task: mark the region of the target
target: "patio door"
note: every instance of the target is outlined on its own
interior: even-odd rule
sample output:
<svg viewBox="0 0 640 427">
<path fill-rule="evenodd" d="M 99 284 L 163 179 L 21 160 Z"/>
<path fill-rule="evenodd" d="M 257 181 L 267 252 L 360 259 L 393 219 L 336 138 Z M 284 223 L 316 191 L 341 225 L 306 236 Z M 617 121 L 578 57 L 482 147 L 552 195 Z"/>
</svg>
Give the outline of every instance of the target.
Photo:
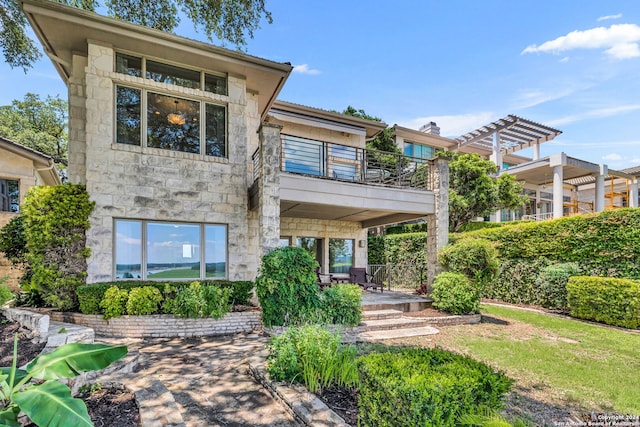
<svg viewBox="0 0 640 427">
<path fill-rule="evenodd" d="M 323 257 L 324 252 L 323 247 L 323 239 L 311 237 L 298 237 L 296 241 L 296 246 L 302 247 L 304 249 L 316 260 L 322 268 L 324 260 Z"/>
</svg>

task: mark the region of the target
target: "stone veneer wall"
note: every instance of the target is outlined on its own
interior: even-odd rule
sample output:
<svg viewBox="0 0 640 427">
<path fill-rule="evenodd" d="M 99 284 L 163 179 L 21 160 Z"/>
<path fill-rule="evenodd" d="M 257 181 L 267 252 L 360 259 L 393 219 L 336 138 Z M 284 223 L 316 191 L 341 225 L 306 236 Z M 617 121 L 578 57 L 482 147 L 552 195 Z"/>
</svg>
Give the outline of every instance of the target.
<svg viewBox="0 0 640 427">
<path fill-rule="evenodd" d="M 69 82 L 70 112 L 70 177 L 72 182 L 86 183 L 91 198 L 96 202 L 96 207 L 90 219 L 91 227 L 87 235 L 87 245 L 91 250 L 91 256 L 88 260 L 88 283 L 112 280 L 113 264 L 113 232 L 114 218 L 138 219 L 220 224 L 228 225 L 228 280 L 250 280 L 254 278 L 257 254 L 256 239 L 249 239 L 249 229 L 258 229 L 256 217 L 249 219 L 247 193 L 249 178 L 250 146 L 257 146 L 257 136 L 249 135 L 248 128 L 258 129 L 255 95 L 247 94 L 244 79 L 228 76 L 229 96 L 205 93 L 197 90 L 153 82 L 141 78 L 114 73 L 114 49 L 89 42 L 88 58 L 74 57 L 74 73 Z M 115 83 L 141 86 L 170 95 L 207 100 L 227 106 L 228 159 L 144 147 L 115 144 Z"/>
<path fill-rule="evenodd" d="M 354 264 L 358 267 L 366 267 L 368 259 L 366 243 L 367 239 L 367 229 L 363 229 L 359 222 L 339 221 L 285 217 L 281 217 L 280 222 L 280 236 L 292 237 L 292 244 L 295 244 L 296 237 L 312 237 L 326 239 L 334 238 L 347 239 L 354 239 Z M 325 249 L 324 258 L 328 267 L 329 254 L 328 251 L 328 244 L 325 244 L 324 251 Z M 361 248 L 358 243 L 361 239 L 365 241 L 365 247 Z"/>
<path fill-rule="evenodd" d="M 51 321 L 71 323 L 88 327 L 93 329 L 96 335 L 108 337 L 137 338 L 143 338 L 160 337 L 164 338 L 225 335 L 252 331 L 261 329 L 260 311 L 240 312 L 229 313 L 221 319 L 217 320 L 209 318 L 191 319 L 181 319 L 168 315 L 126 316 L 105 320 L 99 315 L 89 315 L 77 313 L 61 312 L 49 312 Z"/>
</svg>

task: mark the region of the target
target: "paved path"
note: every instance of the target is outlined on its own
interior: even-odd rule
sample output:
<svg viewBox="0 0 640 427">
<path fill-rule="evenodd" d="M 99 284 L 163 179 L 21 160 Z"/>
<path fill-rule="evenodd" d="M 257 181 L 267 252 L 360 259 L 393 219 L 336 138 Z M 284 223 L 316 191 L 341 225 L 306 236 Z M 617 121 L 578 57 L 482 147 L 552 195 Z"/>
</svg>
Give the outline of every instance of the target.
<svg viewBox="0 0 640 427">
<path fill-rule="evenodd" d="M 172 393 L 184 422 L 187 427 L 223 426 L 228 427 L 244 426 L 277 427 L 300 426 L 293 418 L 247 371 L 249 358 L 264 357 L 266 338 L 261 336 L 240 334 L 232 336 L 179 339 L 159 339 L 129 342 L 130 349 L 140 351 L 140 362 L 136 370 L 136 376 L 147 379 L 153 378 L 162 382 Z"/>
</svg>

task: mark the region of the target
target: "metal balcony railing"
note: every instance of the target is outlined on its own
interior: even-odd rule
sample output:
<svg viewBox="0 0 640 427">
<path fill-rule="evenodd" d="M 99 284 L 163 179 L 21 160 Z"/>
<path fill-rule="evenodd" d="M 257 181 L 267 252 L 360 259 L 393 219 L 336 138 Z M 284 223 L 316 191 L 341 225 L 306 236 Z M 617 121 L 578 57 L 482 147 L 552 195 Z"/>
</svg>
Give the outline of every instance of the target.
<svg viewBox="0 0 640 427">
<path fill-rule="evenodd" d="M 430 170 L 428 161 L 399 154 L 353 147 L 339 144 L 296 137 L 284 134 L 281 139 L 282 143 L 282 151 L 280 168 L 284 172 L 334 180 L 392 187 L 411 188 L 427 190 L 431 189 L 430 182 Z"/>
</svg>

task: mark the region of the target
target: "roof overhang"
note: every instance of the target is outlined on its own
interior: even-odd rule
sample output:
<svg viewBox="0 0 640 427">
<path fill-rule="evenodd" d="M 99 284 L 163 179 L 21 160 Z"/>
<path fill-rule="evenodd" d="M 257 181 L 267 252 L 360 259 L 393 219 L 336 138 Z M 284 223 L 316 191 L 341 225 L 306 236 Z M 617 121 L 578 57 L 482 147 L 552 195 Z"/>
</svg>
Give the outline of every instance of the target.
<svg viewBox="0 0 640 427">
<path fill-rule="evenodd" d="M 35 169 L 39 173 L 43 180 L 48 185 L 53 185 L 60 184 L 61 181 L 56 169 L 53 159 L 49 156 L 25 146 L 0 136 L 0 148 L 7 151 L 32 161 Z"/>
<path fill-rule="evenodd" d="M 409 141 L 413 142 L 447 149 L 449 150 L 457 148 L 457 142 L 456 140 L 437 135 L 432 134 L 404 127 L 394 124 L 393 131 L 395 135 Z"/>
<path fill-rule="evenodd" d="M 263 119 L 282 88 L 293 68 L 290 63 L 278 63 L 161 31 L 106 17 L 90 12 L 58 3 L 38 0 L 22 0 L 22 8 L 42 46 L 66 84 L 72 73 L 71 65 L 74 54 L 87 55 L 89 41 L 140 54 L 201 69 L 225 73 L 232 76 L 246 79 L 248 92 L 257 94 L 260 114 Z"/>
<path fill-rule="evenodd" d="M 559 153 L 554 155 L 511 167 L 501 172 L 503 174 L 508 174 L 514 176 L 517 180 L 536 185 L 545 185 L 553 183 L 553 168 L 556 166 L 562 166 L 563 182 L 568 184 L 577 185 L 589 182 L 595 182 L 595 176 L 600 174 L 608 176 L 614 176 L 626 178 L 632 178 L 632 176 L 619 171 L 608 169 L 606 165 L 602 165 L 589 162 L 568 156 L 564 153 Z"/>
<path fill-rule="evenodd" d="M 270 113 L 274 118 L 284 121 L 292 121 L 297 123 L 306 124 L 357 134 L 363 134 L 367 138 L 372 138 L 387 127 L 387 124 L 381 121 L 369 120 L 334 112 L 279 100 L 276 100 L 272 106 Z"/>
<path fill-rule="evenodd" d="M 509 115 L 501 119 L 493 122 L 461 136 L 456 139 L 460 148 L 469 146 L 482 148 L 489 151 L 493 151 L 494 139 L 496 134 L 498 134 L 502 153 L 509 154 L 539 144 L 550 141 L 562 133 L 560 130 L 513 115 Z"/>
</svg>

